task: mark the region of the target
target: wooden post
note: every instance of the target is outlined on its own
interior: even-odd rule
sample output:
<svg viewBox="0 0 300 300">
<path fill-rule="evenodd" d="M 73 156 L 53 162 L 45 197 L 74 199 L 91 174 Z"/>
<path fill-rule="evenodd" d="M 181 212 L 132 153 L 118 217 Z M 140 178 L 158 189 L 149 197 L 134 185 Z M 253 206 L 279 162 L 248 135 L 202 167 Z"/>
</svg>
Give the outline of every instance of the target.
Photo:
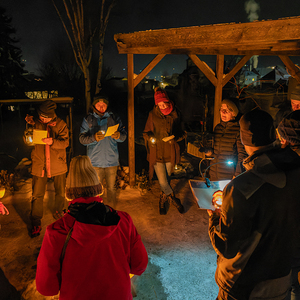
<svg viewBox="0 0 300 300">
<path fill-rule="evenodd" d="M 129 173 L 129 183 L 132 188 L 135 184 L 135 140 L 134 135 L 135 137 L 134 122 L 134 77 L 133 79 L 134 73 L 134 67 L 133 54 L 127 54 L 127 64 L 128 72 L 127 76 L 128 80 L 128 151 Z"/>
<path fill-rule="evenodd" d="M 219 110 L 221 105 L 222 97 L 222 93 L 223 83 L 222 85 L 223 79 L 224 59 L 224 55 L 217 55 L 216 66 L 216 70 L 217 84 L 215 90 L 214 112 L 214 120 L 213 127 L 215 127 L 220 121 L 220 115 Z"/>
</svg>

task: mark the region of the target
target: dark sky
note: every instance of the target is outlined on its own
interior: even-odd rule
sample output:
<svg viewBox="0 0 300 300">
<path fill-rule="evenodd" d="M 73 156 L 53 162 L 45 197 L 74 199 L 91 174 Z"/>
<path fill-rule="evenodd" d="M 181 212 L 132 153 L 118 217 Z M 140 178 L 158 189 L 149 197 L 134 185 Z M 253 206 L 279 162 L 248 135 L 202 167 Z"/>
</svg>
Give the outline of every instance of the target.
<svg viewBox="0 0 300 300">
<path fill-rule="evenodd" d="M 117 0 L 117 5 L 114 9 L 110 19 L 105 39 L 105 46 L 104 61 L 107 66 L 112 67 L 112 73 L 116 76 L 126 76 L 126 55 L 119 55 L 113 37 L 115 33 L 126 33 L 138 31 L 181 27 L 234 22 L 248 22 L 256 19 L 261 20 L 276 19 L 285 17 L 300 16 L 300 0 L 250 0 L 246 1 L 238 0 L 150 0 Z M 68 47 L 67 36 L 57 15 L 51 0 L 1 0 L 1 4 L 6 10 L 6 14 L 13 18 L 13 25 L 17 31 L 17 37 L 20 41 L 20 46 L 23 52 L 23 57 L 26 61 L 26 69 L 32 72 L 36 72 L 40 63 L 52 48 L 54 44 L 58 47 Z M 168 55 L 150 73 L 151 77 L 157 76 L 163 73 L 171 74 L 175 72 L 180 73 L 185 69 L 185 56 L 174 56 Z M 134 60 L 136 73 L 140 72 L 153 57 L 139 54 Z M 207 59 L 215 61 L 215 55 Z M 246 12 L 246 4 L 248 9 Z"/>
</svg>

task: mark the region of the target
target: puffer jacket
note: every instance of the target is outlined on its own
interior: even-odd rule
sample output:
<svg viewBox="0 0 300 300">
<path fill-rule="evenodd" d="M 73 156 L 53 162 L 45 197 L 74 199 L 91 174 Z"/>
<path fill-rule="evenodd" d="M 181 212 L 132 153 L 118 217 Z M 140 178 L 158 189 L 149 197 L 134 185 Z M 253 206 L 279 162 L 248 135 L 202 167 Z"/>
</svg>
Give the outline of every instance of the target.
<svg viewBox="0 0 300 300">
<path fill-rule="evenodd" d="M 126 212 L 116 211 L 102 203 L 102 199 L 98 197 L 77 198 L 71 202 L 68 213 L 58 220 L 47 227 L 37 262 L 36 283 L 36 288 L 42 295 L 49 296 L 56 295 L 60 291 L 59 300 L 70 300 L 95 299 L 110 300 L 121 299 L 128 300 L 132 299 L 130 278 L 129 274 L 141 275 L 145 271 L 148 261 L 148 256 L 145 248 L 131 218 Z M 67 235 L 72 227 L 72 233 L 67 245 L 62 265 L 60 269 L 60 258 Z"/>
<path fill-rule="evenodd" d="M 230 180 L 244 171 L 242 163 L 244 159 L 248 156 L 241 141 L 240 136 L 240 130 L 239 123 L 236 121 L 223 122 L 223 121 L 216 125 L 214 130 L 213 147 L 213 156 L 214 158 L 211 162 L 211 166 L 209 169 L 210 178 L 212 181 L 225 180 Z M 229 161 L 233 161 L 233 165 L 229 165 L 225 162 Z"/>
<path fill-rule="evenodd" d="M 43 177 L 46 171 L 48 177 L 56 176 L 63 174 L 67 172 L 67 168 L 66 149 L 69 145 L 69 131 L 65 122 L 56 116 L 52 121 L 46 124 L 40 122 L 38 118 L 35 119 L 35 123 L 34 128 L 41 130 L 48 130 L 48 137 L 53 137 L 53 142 L 52 146 L 40 144 L 36 144 L 33 149 L 31 153 L 32 165 L 32 169 L 31 173 L 36 176 Z"/>
<path fill-rule="evenodd" d="M 213 247 L 218 255 L 216 275 L 215 276 L 217 284 L 228 293 L 246 291 L 252 296 L 256 295 L 257 299 L 285 299 L 285 295 L 290 286 L 290 274 L 293 259 L 300 255 L 294 241 L 299 238 L 300 220 L 300 204 L 299 200 L 300 190 L 299 180 L 300 176 L 300 157 L 289 148 L 282 149 L 269 147 L 270 149 L 256 152 L 243 161 L 247 171 L 233 179 L 225 188 L 223 192 L 223 201 L 221 209 L 221 217 L 215 213 L 210 216 L 209 225 L 209 234 Z"/>
<path fill-rule="evenodd" d="M 120 118 L 116 116 L 111 112 L 107 111 L 102 117 L 94 111 L 91 111 L 83 120 L 80 130 L 79 140 L 82 145 L 87 146 L 87 154 L 91 160 L 92 165 L 95 167 L 99 167 L 103 168 L 117 166 L 119 165 L 119 160 L 118 143 L 126 140 L 127 133 L 124 127 Z M 96 141 L 94 136 L 96 132 L 102 130 L 106 132 L 108 127 L 112 126 L 118 124 L 119 124 L 118 131 L 120 132 L 120 136 L 117 140 L 109 136 L 98 142 Z"/>
<path fill-rule="evenodd" d="M 185 138 L 185 134 L 181 126 L 181 121 L 175 108 L 170 114 L 166 115 L 162 114 L 158 106 L 155 106 L 152 111 L 150 111 L 144 130 L 143 135 L 147 152 L 147 159 L 149 162 L 149 179 L 151 180 L 153 176 L 154 170 L 154 166 L 156 162 L 166 163 L 167 162 L 171 162 L 173 167 L 180 162 L 180 147 L 178 143 Z M 166 143 L 161 139 L 173 135 L 176 137 Z M 151 137 L 156 138 L 156 143 L 154 144 L 149 141 Z"/>
</svg>

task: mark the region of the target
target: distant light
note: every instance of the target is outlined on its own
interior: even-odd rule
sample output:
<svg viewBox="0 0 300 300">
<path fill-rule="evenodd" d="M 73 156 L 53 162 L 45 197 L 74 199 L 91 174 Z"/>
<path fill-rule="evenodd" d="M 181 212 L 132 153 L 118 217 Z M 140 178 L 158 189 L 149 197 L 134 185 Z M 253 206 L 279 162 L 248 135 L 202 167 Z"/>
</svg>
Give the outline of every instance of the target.
<svg viewBox="0 0 300 300">
<path fill-rule="evenodd" d="M 229 160 L 226 162 L 228 165 L 232 165 L 233 163 L 234 162 Z"/>
<path fill-rule="evenodd" d="M 125 68 L 122 69 L 125 71 Z"/>
</svg>

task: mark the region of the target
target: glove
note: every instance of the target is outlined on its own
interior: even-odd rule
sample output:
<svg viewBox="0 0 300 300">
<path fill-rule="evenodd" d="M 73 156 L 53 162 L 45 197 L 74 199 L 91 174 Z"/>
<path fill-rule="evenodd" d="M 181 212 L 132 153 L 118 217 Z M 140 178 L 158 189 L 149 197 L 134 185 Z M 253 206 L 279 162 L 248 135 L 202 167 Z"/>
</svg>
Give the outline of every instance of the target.
<svg viewBox="0 0 300 300">
<path fill-rule="evenodd" d="M 25 120 L 28 124 L 33 125 L 35 124 L 35 122 L 33 118 L 34 117 L 27 114 L 25 118 Z"/>
<path fill-rule="evenodd" d="M 104 139 L 105 135 L 103 132 L 99 131 L 94 135 L 96 141 L 98 142 Z"/>
<path fill-rule="evenodd" d="M 0 202 L 0 214 L 4 214 L 3 215 L 7 214 L 8 216 L 9 212 L 8 209 L 4 206 L 2 202 Z"/>
<path fill-rule="evenodd" d="M 120 137 L 120 133 L 121 132 L 117 131 L 115 132 L 110 136 L 115 139 L 119 139 Z"/>
</svg>

